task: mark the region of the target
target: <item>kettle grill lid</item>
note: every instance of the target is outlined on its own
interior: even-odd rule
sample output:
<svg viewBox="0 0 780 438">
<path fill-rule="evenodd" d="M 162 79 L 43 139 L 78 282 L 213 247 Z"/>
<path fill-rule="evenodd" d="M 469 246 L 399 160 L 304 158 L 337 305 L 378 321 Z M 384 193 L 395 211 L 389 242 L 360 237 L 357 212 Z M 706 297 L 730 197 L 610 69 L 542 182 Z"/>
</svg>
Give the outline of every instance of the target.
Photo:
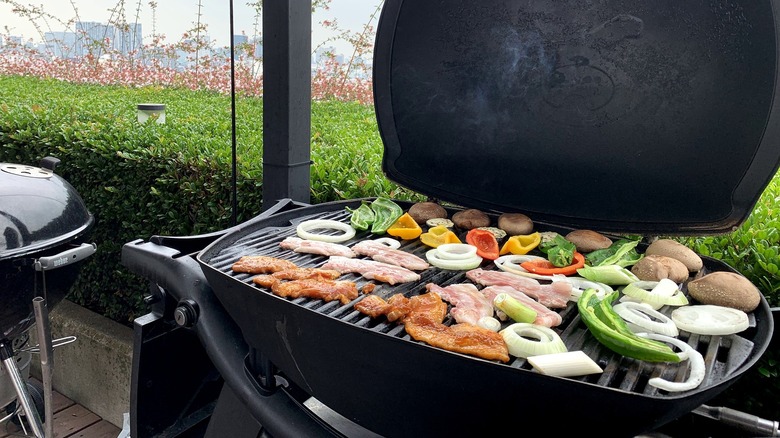
<svg viewBox="0 0 780 438">
<path fill-rule="evenodd" d="M 378 26 L 374 57 L 375 111 L 384 145 L 383 170 L 392 181 L 439 200 L 489 211 L 525 213 L 535 221 L 606 231 L 654 234 L 711 234 L 731 231 L 746 219 L 780 165 L 778 102 L 777 0 L 740 0 L 728 2 L 622 1 L 585 2 L 578 0 L 532 2 L 512 0 L 422 2 L 386 0 Z"/>
<path fill-rule="evenodd" d="M 66 181 L 49 169 L 13 163 L 0 163 L 0 261 L 27 255 L 54 247 L 73 240 L 87 232 L 93 224 L 94 220 L 77 191 Z"/>
</svg>

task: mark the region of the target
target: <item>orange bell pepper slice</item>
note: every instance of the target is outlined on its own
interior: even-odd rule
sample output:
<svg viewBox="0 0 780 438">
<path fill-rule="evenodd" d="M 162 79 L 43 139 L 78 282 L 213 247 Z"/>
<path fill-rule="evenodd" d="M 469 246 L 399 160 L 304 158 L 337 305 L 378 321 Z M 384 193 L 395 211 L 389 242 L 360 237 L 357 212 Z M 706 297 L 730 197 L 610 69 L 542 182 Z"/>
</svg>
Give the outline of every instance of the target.
<svg viewBox="0 0 780 438">
<path fill-rule="evenodd" d="M 387 229 L 387 233 L 392 236 L 398 237 L 404 240 L 409 240 L 418 238 L 422 234 L 422 229 L 412 217 L 408 213 L 404 213 Z"/>
<path fill-rule="evenodd" d="M 557 267 L 547 260 L 536 260 L 524 262 L 520 264 L 522 268 L 529 272 L 541 275 L 553 275 L 557 274 L 562 275 L 572 275 L 577 273 L 577 269 L 584 267 L 585 261 L 584 255 L 578 252 L 574 252 L 573 257 L 573 263 L 564 267 Z"/>
</svg>

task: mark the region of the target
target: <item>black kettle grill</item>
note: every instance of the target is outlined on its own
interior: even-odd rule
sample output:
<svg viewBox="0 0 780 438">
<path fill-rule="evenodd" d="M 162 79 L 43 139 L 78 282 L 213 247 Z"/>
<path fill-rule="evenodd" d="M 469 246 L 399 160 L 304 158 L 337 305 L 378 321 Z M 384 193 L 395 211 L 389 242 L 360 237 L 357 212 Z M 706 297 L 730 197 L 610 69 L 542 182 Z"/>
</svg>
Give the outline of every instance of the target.
<svg viewBox="0 0 780 438">
<path fill-rule="evenodd" d="M 23 381 L 16 362 L 23 353 L 30 328 L 37 324 L 42 367 L 43 397 L 49 402 L 51 397 L 50 354 L 51 342 L 48 330 L 48 311 L 63 299 L 77 278 L 83 260 L 95 252 L 96 245 L 85 242 L 94 224 L 94 217 L 88 210 L 79 194 L 69 183 L 54 172 L 59 160 L 52 157 L 45 157 L 39 167 L 13 163 L 0 163 L 0 273 L 3 279 L 0 283 L 0 356 L 5 366 L 6 373 L 0 384 L 6 387 L 13 386 L 17 394 L 16 407 L 24 411 L 34 436 L 43 436 L 43 430 L 27 386 Z"/>
<path fill-rule="evenodd" d="M 654 2 L 598 1 L 524 2 L 513 0 L 417 2 L 386 0 L 379 23 L 374 56 L 375 111 L 384 146 L 383 169 L 390 179 L 450 206 L 450 215 L 462 208 L 482 208 L 494 221 L 501 212 L 523 212 L 533 219 L 538 231 L 598 230 L 613 235 L 698 235 L 730 232 L 744 221 L 780 165 L 778 110 L 778 1 Z M 361 316 L 352 306 L 307 299 L 286 300 L 252 284 L 250 275 L 232 273 L 230 267 L 241 255 L 260 254 L 291 259 L 301 266 L 321 266 L 325 258 L 281 250 L 278 243 L 306 219 L 350 220 L 346 208 L 358 206 L 362 199 L 310 205 L 285 199 L 244 224 L 206 236 L 161 237 L 126 243 L 122 263 L 151 281 L 152 312 L 136 321 L 130 432 L 136 437 L 196 433 L 210 436 L 441 436 L 509 431 L 505 418 L 540 423 L 563 435 L 590 432 L 623 437 L 651 433 L 693 411 L 712 413 L 705 403 L 734 383 L 769 348 L 775 318 L 765 299 L 751 315 L 751 329 L 732 337 L 686 337 L 707 356 L 708 378 L 700 388 L 676 395 L 659 392 L 646 385 L 649 376 L 677 374 L 671 367 L 653 366 L 610 354 L 591 339 L 572 306 L 562 311 L 564 342 L 598 357 L 610 372 L 593 378 L 558 378 L 536 374 L 524 360 L 501 364 L 443 351 L 412 340 L 399 326 Z M 421 280 L 401 288 L 379 285 L 375 293 L 419 295 L 428 281 L 443 285 L 465 281 L 462 272 L 428 269 Z M 740 413 L 729 423 L 750 427 L 753 434 L 777 435 L 777 422 Z M 705 258 L 705 272 L 734 269 L 717 260 Z M 404 242 L 402 249 L 422 256 L 426 248 L 418 242 Z M 347 245 L 373 236 L 360 232 Z"/>
</svg>

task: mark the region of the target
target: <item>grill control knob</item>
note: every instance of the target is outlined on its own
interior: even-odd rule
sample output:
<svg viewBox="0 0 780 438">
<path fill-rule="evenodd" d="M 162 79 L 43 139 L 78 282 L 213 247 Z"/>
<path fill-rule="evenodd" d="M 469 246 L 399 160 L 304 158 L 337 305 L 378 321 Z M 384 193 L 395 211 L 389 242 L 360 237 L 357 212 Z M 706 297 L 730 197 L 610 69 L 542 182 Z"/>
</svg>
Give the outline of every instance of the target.
<svg viewBox="0 0 780 438">
<path fill-rule="evenodd" d="M 198 319 L 197 303 L 187 300 L 179 303 L 179 304 L 174 311 L 174 319 L 177 325 L 187 328 L 192 327 Z"/>
</svg>

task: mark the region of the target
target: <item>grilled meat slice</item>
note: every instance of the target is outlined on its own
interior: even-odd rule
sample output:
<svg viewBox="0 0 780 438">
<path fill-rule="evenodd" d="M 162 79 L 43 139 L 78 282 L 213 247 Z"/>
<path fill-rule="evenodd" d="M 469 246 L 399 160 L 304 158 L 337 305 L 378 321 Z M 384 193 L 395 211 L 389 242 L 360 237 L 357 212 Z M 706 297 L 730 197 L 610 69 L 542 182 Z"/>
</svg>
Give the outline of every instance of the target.
<svg viewBox="0 0 780 438">
<path fill-rule="evenodd" d="M 351 281 L 341 281 L 325 279 L 306 279 L 287 281 L 276 280 L 270 287 L 272 292 L 277 295 L 282 297 L 293 298 L 305 297 L 315 299 L 320 299 L 327 302 L 337 300 L 345 305 L 359 296 L 356 284 Z"/>
<path fill-rule="evenodd" d="M 408 269 L 398 266 L 372 260 L 356 259 L 352 259 L 340 256 L 331 256 L 328 261 L 321 267 L 324 269 L 334 269 L 342 273 L 357 273 L 368 279 L 385 282 L 393 285 L 399 283 L 403 283 L 416 281 L 420 279 L 420 275 Z"/>
<path fill-rule="evenodd" d="M 481 268 L 477 268 L 466 272 L 467 278 L 483 286 L 509 286 L 524 293 L 529 296 L 535 299 L 548 308 L 566 308 L 571 294 L 571 284 L 563 281 L 550 284 L 543 285 L 534 279 L 520 276 L 509 272 L 486 270 Z"/>
<path fill-rule="evenodd" d="M 351 249 L 357 254 L 370 257 L 374 260 L 403 267 L 412 270 L 425 270 L 430 266 L 425 260 L 413 254 L 397 249 L 391 248 L 384 244 L 371 240 L 363 240 L 354 245 Z"/>
<path fill-rule="evenodd" d="M 288 269 L 296 268 L 298 266 L 294 263 L 286 260 L 268 256 L 257 255 L 253 256 L 243 256 L 236 262 L 232 266 L 232 270 L 235 272 L 255 274 L 267 274 Z"/>
<path fill-rule="evenodd" d="M 404 325 L 406 331 L 412 338 L 446 350 L 475 356 L 490 360 L 509 361 L 508 349 L 501 335 L 495 332 L 467 323 L 462 323 L 449 326 L 442 323 L 447 312 L 447 305 L 435 291 L 409 298 L 405 298 L 402 294 L 394 295 L 386 302 L 377 296 L 368 296 L 355 305 L 356 310 L 373 317 L 384 314 L 388 316 L 388 321 L 397 316 Z"/>
<path fill-rule="evenodd" d="M 480 292 L 474 284 L 470 283 L 453 284 L 445 287 L 439 286 L 433 283 L 428 283 L 425 288 L 429 291 L 438 293 L 442 298 L 453 306 L 450 312 L 453 318 L 459 323 L 468 323 L 476 325 L 481 317 L 492 317 L 494 313 L 494 309 L 491 300 Z"/>
<path fill-rule="evenodd" d="M 561 324 L 562 318 L 560 314 L 548 308 L 522 292 L 515 289 L 509 286 L 489 286 L 484 288 L 480 291 L 491 303 L 496 296 L 501 293 L 506 293 L 537 312 L 537 316 L 533 323 L 539 325 L 550 327 L 555 327 Z"/>
<path fill-rule="evenodd" d="M 275 272 L 271 275 L 276 278 L 282 280 L 323 279 L 335 280 L 341 275 L 340 271 L 317 268 L 303 268 L 299 268 L 287 269 Z"/>
<path fill-rule="evenodd" d="M 355 252 L 345 245 L 334 243 L 302 239 L 293 235 L 284 239 L 280 244 L 280 248 L 291 250 L 300 253 L 308 253 L 329 256 L 337 255 L 351 258 L 356 256 Z"/>
</svg>

